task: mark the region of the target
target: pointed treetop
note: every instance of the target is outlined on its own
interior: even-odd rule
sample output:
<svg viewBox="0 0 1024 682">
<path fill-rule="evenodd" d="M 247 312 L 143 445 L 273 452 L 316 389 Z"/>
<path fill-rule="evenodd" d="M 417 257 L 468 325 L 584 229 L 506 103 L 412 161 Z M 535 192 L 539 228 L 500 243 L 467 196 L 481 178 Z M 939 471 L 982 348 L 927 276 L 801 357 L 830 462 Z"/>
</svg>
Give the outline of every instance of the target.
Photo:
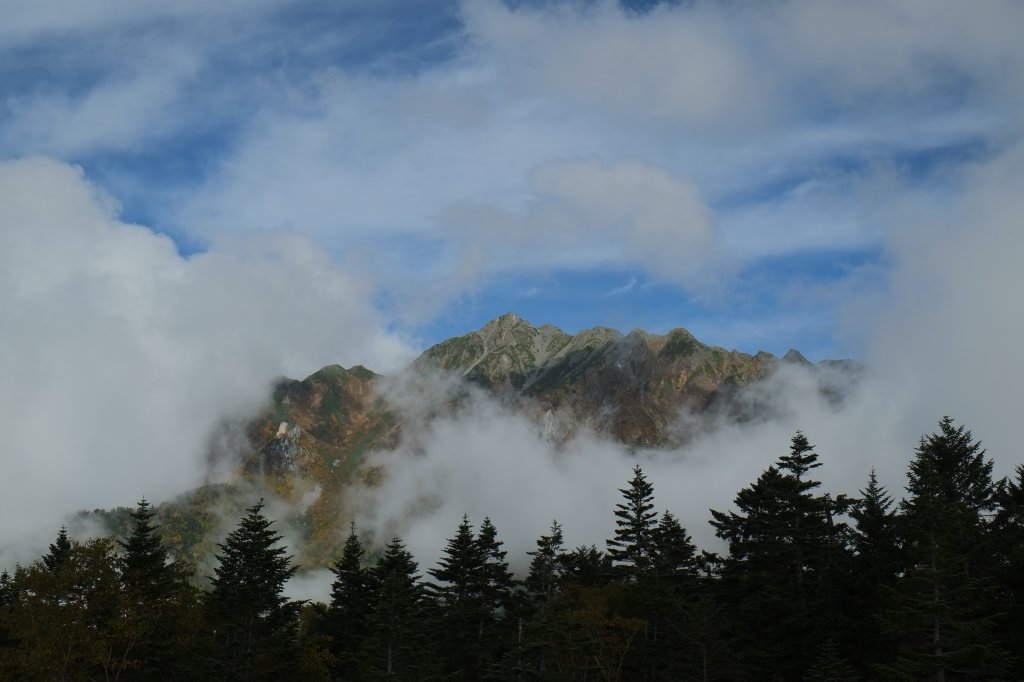
<svg viewBox="0 0 1024 682">
<path fill-rule="evenodd" d="M 42 556 L 42 560 L 45 567 L 50 573 L 57 573 L 63 565 L 72 547 L 71 543 L 69 539 L 66 525 L 62 525 L 55 542 L 50 544 L 48 553 Z"/>
<path fill-rule="evenodd" d="M 803 432 L 798 430 L 792 438 L 789 454 L 781 456 L 778 461 L 778 468 L 789 473 L 799 480 L 810 470 L 821 466 L 817 455 L 814 451 L 814 446 L 810 444 Z"/>
<path fill-rule="evenodd" d="M 640 466 L 635 464 L 629 487 L 620 490 L 624 498 L 624 502 L 617 504 L 614 513 L 616 520 L 615 537 L 607 541 L 608 555 L 616 563 L 627 566 L 627 571 L 631 576 L 644 571 L 650 566 L 653 550 L 652 535 L 657 515 L 653 510 L 653 486 L 646 478 Z"/>
</svg>

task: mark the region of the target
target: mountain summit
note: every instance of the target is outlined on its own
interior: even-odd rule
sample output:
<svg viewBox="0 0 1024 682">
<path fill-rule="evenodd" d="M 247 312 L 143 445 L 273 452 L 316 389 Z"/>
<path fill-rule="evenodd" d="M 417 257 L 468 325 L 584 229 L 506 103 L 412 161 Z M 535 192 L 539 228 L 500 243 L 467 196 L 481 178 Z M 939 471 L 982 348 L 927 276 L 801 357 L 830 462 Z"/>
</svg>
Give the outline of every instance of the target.
<svg viewBox="0 0 1024 682">
<path fill-rule="evenodd" d="M 661 336 L 636 329 L 625 336 L 612 328 L 598 327 L 571 335 L 550 325 L 535 326 L 510 312 L 492 321 L 479 330 L 441 342 L 425 351 L 412 366 L 418 371 L 438 370 L 456 374 L 506 399 L 514 398 L 530 412 L 540 412 L 566 436 L 585 424 L 632 446 L 647 447 L 669 445 L 680 436 L 667 430 L 682 409 L 701 412 L 715 406 L 726 407 L 739 388 L 767 377 L 783 362 L 816 367 L 793 349 L 781 360 L 764 351 L 754 355 L 701 343 L 688 331 L 678 327 Z"/>
</svg>

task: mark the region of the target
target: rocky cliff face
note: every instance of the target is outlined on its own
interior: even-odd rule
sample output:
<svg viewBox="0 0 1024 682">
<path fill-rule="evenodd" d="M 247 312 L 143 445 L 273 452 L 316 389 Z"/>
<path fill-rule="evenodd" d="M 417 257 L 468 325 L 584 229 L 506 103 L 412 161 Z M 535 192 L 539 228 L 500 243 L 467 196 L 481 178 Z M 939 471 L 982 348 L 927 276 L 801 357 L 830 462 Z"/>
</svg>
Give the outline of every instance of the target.
<svg viewBox="0 0 1024 682">
<path fill-rule="evenodd" d="M 782 360 L 765 351 L 753 355 L 703 344 L 685 329 L 675 329 L 662 336 L 636 330 L 626 335 L 601 327 L 570 335 L 548 325 L 536 327 L 512 314 L 503 315 L 478 331 L 444 341 L 427 350 L 413 365 L 421 371 L 431 367 L 458 374 L 507 400 L 512 399 L 529 412 L 542 416 L 559 437 L 569 435 L 584 425 L 610 434 L 627 445 L 646 447 L 667 446 L 680 435 L 667 429 L 682 408 L 699 413 L 715 407 L 732 411 L 737 419 L 747 416 L 730 401 L 739 388 L 765 378 L 783 363 L 812 364 L 796 351 L 790 351 Z"/>
</svg>

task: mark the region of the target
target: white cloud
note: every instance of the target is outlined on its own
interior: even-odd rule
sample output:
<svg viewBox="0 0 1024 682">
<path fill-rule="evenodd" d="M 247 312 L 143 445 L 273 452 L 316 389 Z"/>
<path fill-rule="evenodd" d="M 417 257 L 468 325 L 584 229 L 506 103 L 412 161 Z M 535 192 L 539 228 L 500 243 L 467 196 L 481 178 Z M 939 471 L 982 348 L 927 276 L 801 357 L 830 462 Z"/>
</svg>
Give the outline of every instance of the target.
<svg viewBox="0 0 1024 682">
<path fill-rule="evenodd" d="M 169 119 L 178 106 L 178 98 L 187 80 L 193 76 L 198 66 L 195 56 L 183 50 L 167 48 L 145 55 L 145 61 L 123 74 L 112 77 L 77 98 L 60 91 L 6 99 L 7 110 L 10 120 L 4 127 L 0 143 L 7 150 L 53 155 L 67 158 L 98 150 L 111 151 L 132 149 L 147 141 L 164 136 L 176 130 L 180 124 Z"/>
<path fill-rule="evenodd" d="M 481 254 L 477 261 L 483 274 L 514 268 L 552 267 L 569 263 L 577 267 L 639 265 L 667 281 L 692 284 L 699 264 L 704 264 L 714 244 L 714 230 L 709 212 L 692 182 L 670 175 L 665 170 L 636 162 L 624 162 L 608 165 L 585 161 L 561 161 L 544 164 L 530 174 L 530 186 L 535 198 L 521 214 L 485 204 L 454 204 L 441 219 L 456 244 Z"/>
<path fill-rule="evenodd" d="M 329 362 L 358 363 L 389 370 L 409 357 L 405 345 L 382 329 L 384 323 L 369 303 L 369 289 L 336 270 L 322 250 L 295 235 L 265 234 L 256 238 L 218 243 L 209 251 L 186 260 L 180 257 L 171 241 L 144 228 L 119 222 L 112 202 L 90 185 L 78 169 L 42 158 L 0 163 L 0 315 L 4 341 L 0 351 L 0 429 L 4 435 L 2 482 L 0 486 L 0 545 L 9 549 L 29 537 L 36 545 L 49 535 L 64 513 L 78 509 L 131 504 L 143 495 L 157 502 L 200 482 L 209 430 L 222 417 L 250 413 L 265 397 L 272 378 L 283 374 L 300 377 Z"/>
</svg>

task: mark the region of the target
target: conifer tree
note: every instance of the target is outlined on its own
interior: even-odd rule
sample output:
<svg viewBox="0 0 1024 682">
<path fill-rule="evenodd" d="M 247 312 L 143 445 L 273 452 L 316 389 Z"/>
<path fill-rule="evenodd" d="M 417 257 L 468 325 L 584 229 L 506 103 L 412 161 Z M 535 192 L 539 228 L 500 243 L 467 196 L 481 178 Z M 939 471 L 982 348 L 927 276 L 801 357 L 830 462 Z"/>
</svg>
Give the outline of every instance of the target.
<svg viewBox="0 0 1024 682">
<path fill-rule="evenodd" d="M 428 571 L 439 582 L 430 586 L 441 610 L 446 632 L 445 665 L 448 673 L 465 680 L 479 679 L 487 660 L 496 661 L 500 656 L 501 639 L 497 627 L 503 607 L 508 605 L 513 587 L 512 577 L 496 530 L 488 517 L 483 520 L 478 534 L 474 536 L 468 517 L 464 516 L 455 536 L 449 540 L 437 568 Z"/>
<path fill-rule="evenodd" d="M 997 492 L 998 510 L 994 520 L 997 555 L 1000 559 L 999 582 L 1005 602 L 1005 612 L 1000 621 L 1000 630 L 1003 634 L 1007 650 L 1014 652 L 1024 652 L 1024 464 L 1016 466 L 1014 478 L 1001 480 Z M 1024 679 L 1024 655 L 1018 653 L 1011 679 Z"/>
<path fill-rule="evenodd" d="M 616 520 L 615 537 L 607 541 L 608 555 L 615 564 L 621 567 L 627 579 L 635 580 L 650 568 L 653 556 L 653 534 L 657 513 L 653 511 L 653 486 L 647 480 L 639 465 L 636 465 L 628 488 L 620 489 L 625 502 L 617 504 L 614 513 Z"/>
<path fill-rule="evenodd" d="M 497 531 L 489 517 L 485 517 L 481 524 L 476 540 L 482 561 L 482 582 L 481 586 L 483 629 L 487 629 L 488 625 L 496 620 L 500 611 L 508 606 L 514 587 L 514 580 L 506 558 L 507 552 L 502 549 L 504 543 L 497 539 Z"/>
<path fill-rule="evenodd" d="M 696 548 L 689 535 L 672 513 L 666 510 L 652 533 L 653 553 L 652 566 L 656 575 L 661 579 L 685 578 L 696 577 Z"/>
<path fill-rule="evenodd" d="M 42 558 L 31 566 L 17 571 L 11 585 L 18 598 L 6 608 L 5 624 L 15 645 L 6 650 L 0 649 L 0 680 L 78 680 L 123 678 L 135 664 L 130 630 L 125 618 L 127 607 L 119 582 L 121 562 L 115 551 L 115 544 L 106 538 L 96 538 L 84 543 L 70 540 L 67 552 L 62 553 L 59 568 L 53 570 Z"/>
<path fill-rule="evenodd" d="M 62 525 L 55 541 L 49 545 L 48 553 L 42 556 L 43 563 L 47 570 L 54 574 L 58 572 L 71 549 L 71 543 L 69 539 L 66 525 Z"/>
<path fill-rule="evenodd" d="M 467 515 L 464 515 L 455 535 L 447 541 L 446 547 L 437 567 L 427 572 L 438 582 L 427 585 L 437 603 L 442 619 L 443 633 L 441 650 L 445 673 L 454 679 L 471 680 L 478 679 L 483 665 L 483 645 L 480 624 L 483 608 L 484 558 Z"/>
<path fill-rule="evenodd" d="M 860 498 L 849 514 L 856 522 L 852 533 L 853 561 L 853 591 L 858 595 L 851 608 L 856 625 L 852 630 L 852 643 L 858 668 L 865 674 L 870 674 L 875 666 L 890 659 L 894 653 L 880 631 L 879 621 L 883 608 L 891 602 L 891 592 L 902 566 L 896 516 L 892 497 L 878 481 L 872 468 L 866 487 L 860 491 Z"/>
<path fill-rule="evenodd" d="M 544 603 L 550 600 L 559 589 L 562 577 L 566 570 L 563 546 L 563 535 L 561 527 L 557 520 L 552 522 L 549 534 L 540 536 L 537 541 L 536 549 L 527 553 L 531 558 L 528 575 L 525 581 L 525 586 L 533 601 Z"/>
<path fill-rule="evenodd" d="M 664 511 L 652 534 L 653 554 L 650 574 L 642 578 L 637 585 L 636 603 L 645 605 L 644 615 L 648 623 L 645 655 L 648 672 L 645 677 L 660 680 L 692 678 L 697 675 L 698 650 L 695 646 L 690 621 L 693 603 L 698 594 L 696 550 L 688 533 L 670 511 Z"/>
<path fill-rule="evenodd" d="M 893 592 L 893 604 L 883 615 L 883 626 L 899 649 L 895 662 L 878 669 L 890 677 L 927 680 L 978 679 L 995 678 L 1006 670 L 1010 658 L 996 634 L 998 609 L 995 592 L 986 570 L 990 562 L 986 514 L 995 507 L 995 488 L 991 475 L 993 465 L 971 433 L 947 416 L 939 422 L 940 431 L 922 439 L 908 470 L 908 497 L 901 506 L 907 565 Z"/>
<path fill-rule="evenodd" d="M 133 658 L 136 662 L 136 669 L 132 671 L 132 679 L 170 680 L 178 676 L 188 678 L 190 661 L 183 654 L 190 636 L 189 623 L 195 600 L 194 590 L 188 585 L 189 571 L 180 563 L 171 561 L 152 520 L 155 514 L 150 504 L 143 498 L 131 513 L 132 527 L 128 539 L 117 542 L 123 550 L 121 580 L 128 606 L 125 614 L 128 624 L 125 635 L 131 638 Z"/>
<path fill-rule="evenodd" d="M 398 537 L 394 537 L 372 569 L 377 598 L 368 619 L 369 633 L 364 646 L 365 667 L 368 678 L 415 682 L 427 678 L 432 670 L 427 641 L 427 613 L 423 588 L 419 581 L 417 562 Z"/>
<path fill-rule="evenodd" d="M 363 563 L 365 551 L 357 535 L 354 523 L 352 523 L 340 557 L 330 569 L 335 577 L 332 584 L 330 605 L 327 614 L 328 632 L 332 639 L 332 652 L 336 659 L 335 671 L 343 679 L 355 679 L 358 675 L 358 655 L 367 632 L 369 617 L 375 600 L 373 575 Z"/>
<path fill-rule="evenodd" d="M 807 475 L 820 464 L 812 447 L 800 431 L 791 440 L 790 451 L 764 472 L 753 485 L 740 491 L 734 502 L 740 513 L 712 511 L 712 522 L 718 536 L 729 542 L 729 554 L 722 562 L 723 596 L 735 627 L 733 641 L 737 659 L 752 676 L 781 673 L 786 678 L 801 676 L 809 667 L 823 636 L 831 636 L 838 626 L 835 591 L 842 585 L 840 569 L 845 563 L 845 527 L 834 519 L 849 506 L 845 497 L 833 498 L 813 492 L 821 484 Z"/>
<path fill-rule="evenodd" d="M 565 572 L 564 581 L 577 586 L 590 587 L 600 586 L 608 581 L 612 572 L 612 563 L 608 555 L 597 549 L 595 544 L 578 546 L 565 556 Z"/>
<path fill-rule="evenodd" d="M 207 600 L 207 619 L 212 626 L 213 652 L 211 677 L 227 680 L 275 680 L 294 665 L 296 659 L 295 640 L 299 603 L 289 601 L 283 594 L 284 585 L 297 569 L 293 566 L 285 548 L 278 546 L 281 536 L 270 527 L 274 524 L 263 515 L 263 499 L 249 508 L 237 528 L 219 545 L 220 553 L 215 557 L 219 564 L 211 581 L 212 587 Z"/>
</svg>

